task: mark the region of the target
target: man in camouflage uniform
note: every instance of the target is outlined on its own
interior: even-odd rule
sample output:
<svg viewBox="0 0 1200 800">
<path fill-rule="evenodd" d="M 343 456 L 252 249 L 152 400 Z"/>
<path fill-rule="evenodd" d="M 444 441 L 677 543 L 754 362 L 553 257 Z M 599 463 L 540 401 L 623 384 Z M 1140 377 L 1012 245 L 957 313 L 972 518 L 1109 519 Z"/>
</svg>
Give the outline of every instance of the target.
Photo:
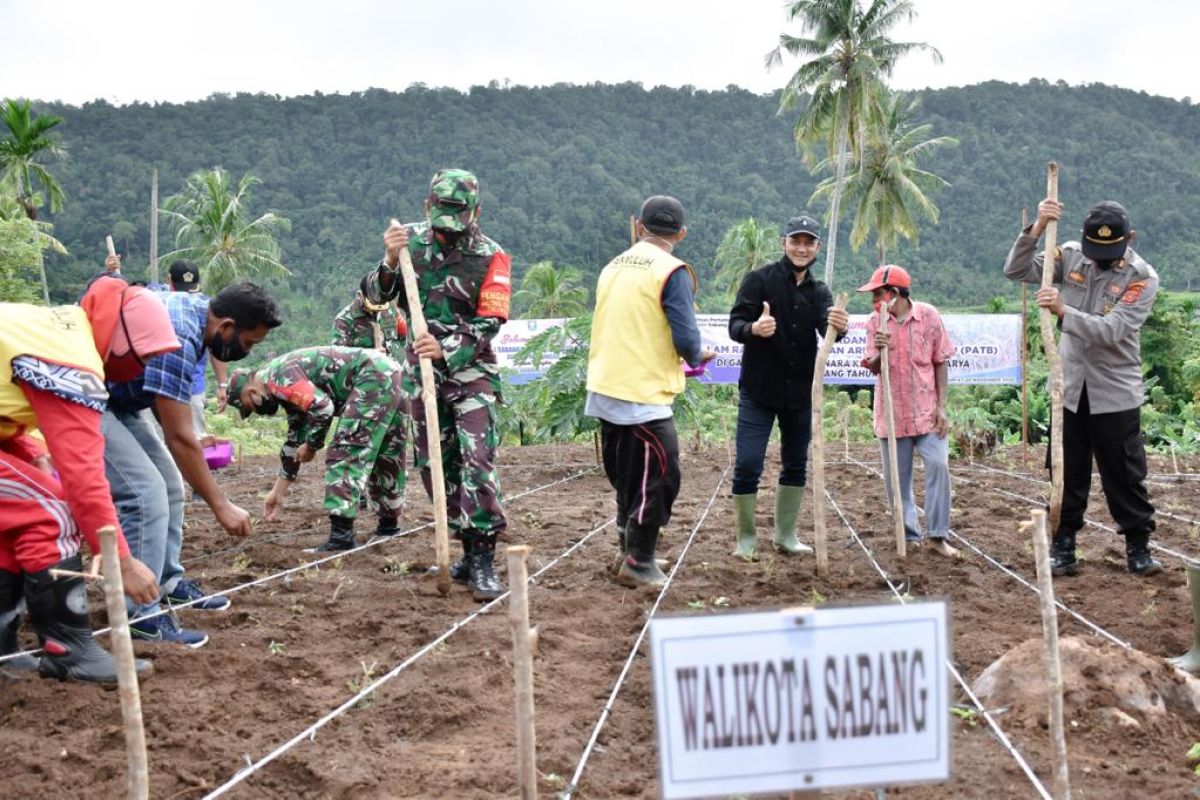
<svg viewBox="0 0 1200 800">
<path fill-rule="evenodd" d="M 451 577 L 468 585 L 477 600 L 490 600 L 505 591 L 493 570 L 496 539 L 506 528 L 498 476 L 494 464 L 497 445 L 496 406 L 500 399 L 501 382 L 491 342 L 509 313 L 511 260 L 499 245 L 484 235 L 478 225 L 480 211 L 478 179 L 463 169 L 444 169 L 434 175 L 425 204 L 426 221 L 402 225 L 394 220 L 384 236 L 386 257 L 364 281 L 364 296 L 376 305 L 396 298 L 405 312 L 410 308 L 398 262 L 402 247 L 408 249 L 417 278 L 420 302 L 429 330 L 407 347 L 406 387 L 415 397 L 420 385 L 419 358 L 430 358 L 434 370 L 448 521 L 452 534 L 461 540 L 464 557 L 451 566 Z M 433 494 L 424 403 L 414 402 L 412 411 L 416 432 L 417 461 L 427 493 Z"/>
<path fill-rule="evenodd" d="M 405 439 L 401 408 L 404 395 L 400 380 L 401 368 L 391 358 L 374 350 L 330 346 L 304 348 L 276 357 L 257 371 L 237 370 L 230 377 L 229 404 L 239 409 L 243 419 L 253 413 L 272 415 L 282 406 L 288 417 L 288 434 L 280 452 L 281 472 L 265 503 L 265 520 L 273 520 L 298 474 L 300 464 L 310 461 L 323 446 L 334 417 L 339 418 L 325 461 L 325 507 L 330 516 L 331 530 L 329 541 L 314 550 L 320 552 L 346 550 L 354 547 L 354 521 L 362 494 L 367 488 L 380 513 L 376 535 L 394 535 L 398 530 L 398 519 L 402 510 L 405 479 Z"/>
</svg>

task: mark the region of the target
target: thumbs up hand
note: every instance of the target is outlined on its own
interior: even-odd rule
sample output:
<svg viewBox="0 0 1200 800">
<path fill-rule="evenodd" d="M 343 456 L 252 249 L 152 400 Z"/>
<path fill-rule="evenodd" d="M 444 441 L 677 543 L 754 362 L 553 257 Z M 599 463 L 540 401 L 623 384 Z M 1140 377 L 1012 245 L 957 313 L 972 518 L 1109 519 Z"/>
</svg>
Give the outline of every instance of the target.
<svg viewBox="0 0 1200 800">
<path fill-rule="evenodd" d="M 751 332 L 756 336 L 764 338 L 768 338 L 775 334 L 776 328 L 776 322 L 770 311 L 769 303 L 764 301 L 761 316 L 751 325 Z"/>
</svg>

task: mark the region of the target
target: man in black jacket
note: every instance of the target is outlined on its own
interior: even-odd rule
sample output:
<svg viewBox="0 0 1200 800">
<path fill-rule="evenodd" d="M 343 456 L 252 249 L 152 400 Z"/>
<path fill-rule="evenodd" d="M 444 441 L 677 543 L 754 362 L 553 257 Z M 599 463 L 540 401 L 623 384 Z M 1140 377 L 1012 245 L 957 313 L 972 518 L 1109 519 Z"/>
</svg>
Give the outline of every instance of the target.
<svg viewBox="0 0 1200 800">
<path fill-rule="evenodd" d="M 746 275 L 729 316 L 729 337 L 745 345 L 741 368 L 733 491 L 736 514 L 737 547 L 732 554 L 749 561 L 756 557 L 755 517 L 758 487 L 770 434 L 776 419 L 780 427 L 782 468 L 775 497 L 774 548 L 787 556 L 812 551 L 797 538 L 796 528 L 806 481 L 807 451 L 811 436 L 811 390 L 819 335 L 831 324 L 841 338 L 848 326 L 848 313 L 834 308 L 829 288 L 810 274 L 820 249 L 820 228 L 814 217 L 803 215 L 788 220 L 782 236 L 783 257 Z"/>
</svg>

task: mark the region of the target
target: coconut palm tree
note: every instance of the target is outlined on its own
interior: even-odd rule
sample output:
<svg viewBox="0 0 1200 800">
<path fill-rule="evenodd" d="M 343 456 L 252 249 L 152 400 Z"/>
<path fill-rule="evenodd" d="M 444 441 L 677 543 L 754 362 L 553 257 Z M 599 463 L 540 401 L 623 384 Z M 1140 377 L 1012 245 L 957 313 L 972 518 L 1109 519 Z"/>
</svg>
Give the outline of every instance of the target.
<svg viewBox="0 0 1200 800">
<path fill-rule="evenodd" d="M 957 145 L 957 140 L 951 137 L 927 138 L 932 130 L 930 123 L 911 127 L 910 122 L 921 104 L 919 100 L 909 100 L 897 92 L 881 102 L 882 116 L 879 126 L 871 132 L 860 162 L 843 187 L 844 199 L 856 209 L 849 241 L 855 252 L 864 244 L 871 232 L 875 233 L 880 265 L 887 263 L 887 250 L 895 247 L 900 237 L 915 241 L 919 233 L 919 219 L 925 218 L 936 224 L 939 218 L 939 209 L 929 196 L 934 190 L 949 186 L 944 179 L 919 167 L 917 163 L 932 155 L 940 147 Z M 820 182 L 809 203 L 831 198 L 835 188 L 835 178 L 830 177 Z M 818 169 L 829 166 L 827 159 Z"/>
<path fill-rule="evenodd" d="M 0 191 L 14 199 L 28 219 L 37 222 L 39 209 L 44 203 L 38 184 L 46 191 L 50 212 L 58 211 L 65 199 L 65 194 L 51 173 L 38 159 L 46 157 L 61 157 L 66 154 L 61 145 L 49 134 L 49 130 L 63 121 L 61 117 L 45 114 L 36 117 L 32 114 L 29 101 L 20 102 L 7 98 L 0 110 L 0 116 L 9 132 L 0 142 Z M 40 264 L 40 273 L 44 301 L 49 304 L 48 286 L 44 266 Z"/>
<path fill-rule="evenodd" d="M 571 267 L 556 268 L 550 260 L 532 264 L 521 282 L 520 288 L 513 296 L 514 304 L 524 317 L 565 318 L 575 317 L 587 311 L 588 293 L 586 288 L 575 285 L 581 278 L 579 270 Z"/>
<path fill-rule="evenodd" d="M 802 37 L 781 34 L 778 46 L 766 56 L 767 67 L 782 64 L 782 53 L 809 58 L 790 77 L 781 95 L 780 112 L 792 109 L 805 97 L 809 98 L 795 127 L 795 137 L 809 163 L 813 162 L 813 144 L 820 142 L 834 159 L 835 181 L 829 208 L 825 280 L 832 287 L 842 190 L 850 155 L 862 152 L 868 128 L 878 118 L 876 103 L 880 88 L 900 57 L 917 50 L 928 50 L 939 63 L 942 55 L 925 43 L 892 41 L 887 35 L 901 21 L 910 21 L 917 15 L 912 0 L 872 0 L 864 7 L 865 0 L 796 0 L 788 7 L 788 19 L 802 22 Z"/>
<path fill-rule="evenodd" d="M 247 172 L 232 189 L 229 176 L 221 167 L 196 173 L 189 177 L 183 191 L 165 200 L 162 211 L 176 228 L 176 250 L 162 256 L 160 260 L 190 259 L 201 268 L 204 289 L 213 293 L 241 278 L 289 277 L 290 271 L 282 264 L 277 234 L 291 230 L 290 220 L 271 212 L 250 220 L 247 212 L 252 187 L 261 181 Z"/>
<path fill-rule="evenodd" d="M 778 256 L 780 249 L 778 230 L 753 218 L 747 218 L 736 223 L 727 231 L 716 252 L 714 265 L 718 267 L 717 282 L 726 287 L 729 297 L 733 297 L 748 273 Z"/>
</svg>

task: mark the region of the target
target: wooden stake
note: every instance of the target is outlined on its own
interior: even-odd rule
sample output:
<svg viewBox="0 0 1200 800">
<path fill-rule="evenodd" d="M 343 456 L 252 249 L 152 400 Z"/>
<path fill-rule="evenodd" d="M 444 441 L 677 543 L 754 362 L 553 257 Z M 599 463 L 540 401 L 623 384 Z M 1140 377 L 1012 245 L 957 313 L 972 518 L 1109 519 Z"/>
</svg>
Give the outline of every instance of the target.
<svg viewBox="0 0 1200 800">
<path fill-rule="evenodd" d="M 509 614 L 512 627 L 514 659 L 519 796 L 524 800 L 537 800 L 536 742 L 534 722 L 535 718 L 533 683 L 533 653 L 537 633 L 529 629 L 529 616 L 527 570 L 526 560 L 530 549 L 525 545 L 515 545 L 507 548 L 508 576 L 511 593 L 509 600 Z"/>
<path fill-rule="evenodd" d="M 631 247 L 637 243 L 635 216 L 630 214 L 629 221 L 629 231 L 630 245 Z"/>
<path fill-rule="evenodd" d="M 823 378 L 830 351 L 836 338 L 836 333 L 832 326 L 827 326 L 821 346 L 816 357 L 811 388 L 812 424 L 811 441 L 812 445 L 814 545 L 816 558 L 816 574 L 820 577 L 826 577 L 829 571 L 825 517 L 825 492 L 823 416 L 824 382 Z M 844 310 L 848 300 L 846 293 L 839 293 L 832 308 Z"/>
<path fill-rule="evenodd" d="M 1035 555 L 1045 644 L 1048 679 L 1049 721 L 1054 753 L 1054 795 L 1057 800 L 1069 800 L 1070 793 L 1063 713 L 1063 683 L 1059 647 L 1058 626 L 1050 564 L 1046 514 L 1043 510 L 1033 510 L 1031 523 L 1025 523 L 1031 528 Z"/>
<path fill-rule="evenodd" d="M 1040 324 L 1042 340 L 1050 371 L 1051 423 L 1050 449 L 1051 453 L 1050 528 L 1052 534 L 1058 529 L 1061 513 L 1063 489 L 1063 449 L 1062 438 L 1063 416 L 1063 370 L 1054 335 L 1055 318 L 1049 309 L 1041 308 L 1040 313 Z M 1042 288 L 1052 288 L 1057 261 L 1057 220 L 1050 220 L 1045 229 L 1045 244 L 1042 274 Z M 1047 199 L 1058 200 L 1058 164 L 1050 161 L 1047 167 Z"/>
<path fill-rule="evenodd" d="M 889 466 L 889 481 L 891 500 L 891 511 L 896 542 L 897 552 L 900 558 L 906 558 L 906 534 L 904 524 L 897 458 L 893 402 L 891 393 L 889 365 L 887 347 L 880 348 L 881 385 L 887 433 L 887 443 Z M 878 315 L 878 330 L 884 332 L 888 331 L 888 317 L 889 309 L 887 303 L 881 303 Z"/>
<path fill-rule="evenodd" d="M 119 694 L 125 733 L 129 796 L 135 800 L 144 800 L 149 797 L 147 755 L 139 688 L 127 616 L 116 538 L 116 529 L 112 526 L 104 526 L 99 531 L 103 560 L 105 597 L 108 617 L 111 628 L 110 645 L 117 664 Z"/>
<path fill-rule="evenodd" d="M 114 243 L 111 235 L 106 235 L 105 239 L 108 253 L 109 256 L 115 256 L 116 254 Z"/>
<path fill-rule="evenodd" d="M 845 406 L 839 410 L 839 420 L 841 427 L 844 446 L 844 460 L 848 462 L 850 460 L 849 441 L 849 428 L 850 406 Z"/>
<path fill-rule="evenodd" d="M 1021 331 L 1020 335 L 1021 357 L 1021 402 L 1022 416 L 1021 431 L 1022 453 L 1022 470 L 1027 469 L 1029 437 L 1028 404 L 1028 382 L 1027 378 L 1028 344 L 1026 335 L 1028 308 L 1028 284 L 1021 282 Z M 1027 209 L 1023 208 L 1021 214 L 1021 230 L 1024 231 L 1028 225 L 1027 218 Z"/>
<path fill-rule="evenodd" d="M 450 591 L 448 527 L 443 467 L 434 373 L 431 360 L 421 356 L 419 362 L 422 384 L 422 401 L 424 405 L 428 455 L 430 463 L 435 525 L 435 557 L 437 565 L 437 588 L 440 595 L 447 596 Z M 399 258 L 415 341 L 429 330 L 423 312 L 418 286 L 408 249 L 404 247 L 400 251 Z"/>
</svg>

